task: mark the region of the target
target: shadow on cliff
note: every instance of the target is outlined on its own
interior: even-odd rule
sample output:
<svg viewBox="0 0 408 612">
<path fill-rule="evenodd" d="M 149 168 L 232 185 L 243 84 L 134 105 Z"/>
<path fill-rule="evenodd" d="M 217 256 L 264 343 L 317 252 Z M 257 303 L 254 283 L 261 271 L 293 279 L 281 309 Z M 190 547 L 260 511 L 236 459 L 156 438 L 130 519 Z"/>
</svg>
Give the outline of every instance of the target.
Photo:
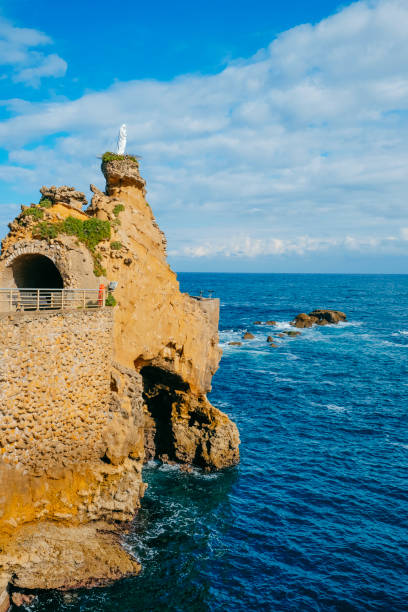
<svg viewBox="0 0 408 612">
<path fill-rule="evenodd" d="M 143 397 L 148 412 L 145 416 L 145 460 L 157 459 L 176 461 L 175 444 L 172 421 L 173 415 L 173 407 L 180 399 L 180 393 L 187 393 L 190 386 L 182 380 L 180 376 L 157 367 L 148 365 L 142 368 L 140 372 L 143 379 Z"/>
<path fill-rule="evenodd" d="M 228 417 L 209 402 L 205 395 L 193 393 L 189 385 L 179 376 L 162 368 L 148 364 L 140 370 L 143 380 L 143 397 L 145 404 L 145 460 L 159 459 L 166 463 L 176 462 L 188 466 L 197 466 L 208 471 L 226 468 L 237 464 L 239 460 L 239 435 L 235 424 L 230 421 Z"/>
</svg>

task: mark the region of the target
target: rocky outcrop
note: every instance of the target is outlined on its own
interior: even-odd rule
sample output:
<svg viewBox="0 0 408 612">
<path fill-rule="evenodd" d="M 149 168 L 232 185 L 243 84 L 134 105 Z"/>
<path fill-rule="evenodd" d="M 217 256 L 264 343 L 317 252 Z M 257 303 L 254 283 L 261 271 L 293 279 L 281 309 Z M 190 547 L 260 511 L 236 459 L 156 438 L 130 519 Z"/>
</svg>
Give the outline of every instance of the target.
<svg viewBox="0 0 408 612">
<path fill-rule="evenodd" d="M 0 360 L 0 377 L 3 393 L 0 414 L 4 426 L 0 432 L 0 485 L 3 493 L 0 502 L 0 572 L 15 589 L 64 588 L 99 585 L 139 571 L 139 565 L 120 547 L 120 534 L 136 513 L 145 489 L 142 479 L 142 464 L 149 459 L 180 463 L 187 470 L 191 464 L 209 470 L 234 466 L 239 460 L 239 435 L 235 424 L 206 399 L 222 353 L 218 345 L 219 301 L 182 294 L 176 276 L 166 261 L 166 241 L 145 198 L 145 181 L 140 177 L 137 160 L 126 157 L 102 162 L 107 185 L 105 194 L 92 185 L 93 201 L 83 213 L 84 195 L 72 188 L 42 188 L 44 206 L 23 208 L 2 244 L 0 259 L 0 281 L 4 286 L 21 287 L 29 269 L 38 271 L 45 259 L 54 266 L 65 288 L 97 288 L 100 283 L 117 282 L 114 294 L 117 304 L 113 311 L 77 311 L 6 314 L 0 318 L 10 359 Z M 69 233 L 77 231 L 79 222 L 94 225 L 92 218 L 111 231 L 90 247 L 83 236 Z M 38 223 L 45 223 L 47 232 L 42 234 Z M 58 235 L 51 229 L 58 226 Z"/>
<path fill-rule="evenodd" d="M 106 179 L 106 194 L 111 197 L 118 193 L 121 190 L 129 187 L 133 188 L 140 189 L 144 197 L 145 194 L 145 180 L 140 176 L 139 169 L 139 165 L 136 159 L 130 156 L 123 156 L 123 159 L 115 159 L 102 162 L 102 171 Z"/>
<path fill-rule="evenodd" d="M 237 462 L 239 438 L 236 427 L 206 400 L 206 393 L 211 390 L 211 379 L 218 366 L 221 354 L 218 344 L 219 301 L 215 299 L 195 298 L 180 292 L 177 279 L 166 261 L 166 241 L 145 198 L 145 183 L 139 174 L 138 163 L 132 158 L 103 162 L 102 168 L 107 183 L 106 194 L 91 186 L 94 195 L 87 213 L 112 223 L 113 234 L 112 239 L 121 246 L 114 252 L 103 245 L 100 250 L 108 278 L 116 281 L 115 298 L 118 304 L 115 310 L 114 352 L 116 361 L 125 367 L 142 375 L 144 385 L 146 442 L 146 459 L 156 458 L 193 464 L 212 469 L 230 466 Z"/>
<path fill-rule="evenodd" d="M 321 309 L 317 309 L 308 314 L 304 313 L 299 313 L 291 323 L 294 327 L 303 328 L 309 328 L 315 325 L 320 325 L 335 324 L 347 320 L 345 313 L 337 310 Z"/>
<path fill-rule="evenodd" d="M 10 575 L 9 583 L 12 589 L 16 587 L 28 591 L 42 589 L 57 589 L 64 590 L 105 585 L 119 578 L 138 574 L 141 568 L 139 563 L 124 550 L 120 543 L 120 534 L 114 530 L 107 531 L 106 525 L 94 523 L 72 527 L 49 522 L 26 524 L 5 540 L 0 540 L 2 547 L 1 564 L 7 559 L 7 570 Z"/>
<path fill-rule="evenodd" d="M 74 187 L 64 186 L 58 187 L 54 186 L 48 187 L 44 186 L 39 190 L 44 199 L 48 199 L 53 204 L 62 203 L 81 211 L 84 205 L 85 207 L 88 203 L 84 193 L 77 191 Z"/>
<path fill-rule="evenodd" d="M 206 469 L 229 467 L 236 464 L 239 459 L 238 447 L 239 439 L 237 428 L 223 413 L 211 405 L 203 395 L 193 397 L 189 392 L 188 385 L 179 377 L 159 368 L 148 366 L 141 370 L 144 383 L 144 398 L 146 407 L 145 426 L 145 437 L 146 459 L 158 458 L 166 462 L 174 462 L 202 467 Z"/>
</svg>

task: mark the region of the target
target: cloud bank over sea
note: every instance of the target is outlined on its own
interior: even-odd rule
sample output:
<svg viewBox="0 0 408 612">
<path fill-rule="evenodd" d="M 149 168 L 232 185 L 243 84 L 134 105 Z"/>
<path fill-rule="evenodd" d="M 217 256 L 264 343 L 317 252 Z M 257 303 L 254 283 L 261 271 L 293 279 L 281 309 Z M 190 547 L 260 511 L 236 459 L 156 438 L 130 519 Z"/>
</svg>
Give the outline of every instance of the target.
<svg viewBox="0 0 408 612">
<path fill-rule="evenodd" d="M 307 254 L 312 262 L 325 255 L 405 257 L 408 253 L 408 216 L 407 212 L 408 172 L 408 3 L 403 0 L 358 1 L 316 24 L 303 24 L 282 33 L 250 58 L 232 61 L 218 75 L 188 74 L 166 82 L 154 80 L 115 82 L 104 91 L 88 91 L 76 99 L 48 97 L 32 100 L 29 92 L 45 80 L 63 79 L 68 66 L 46 33 L 16 27 L 4 20 L 0 21 L 0 62 L 6 68 L 4 78 L 26 85 L 27 96 L 0 100 L 4 118 L 0 128 L 0 146 L 3 150 L 0 179 L 6 187 L 0 208 L 2 227 L 29 193 L 33 199 L 41 184 L 71 184 L 87 193 L 90 181 L 103 187 L 97 156 L 113 146 L 120 123 L 128 124 L 128 151 L 142 156 L 141 170 L 148 182 L 148 199 L 169 239 L 170 256 L 181 265 L 186 261 L 270 258 L 271 264 Z"/>
</svg>

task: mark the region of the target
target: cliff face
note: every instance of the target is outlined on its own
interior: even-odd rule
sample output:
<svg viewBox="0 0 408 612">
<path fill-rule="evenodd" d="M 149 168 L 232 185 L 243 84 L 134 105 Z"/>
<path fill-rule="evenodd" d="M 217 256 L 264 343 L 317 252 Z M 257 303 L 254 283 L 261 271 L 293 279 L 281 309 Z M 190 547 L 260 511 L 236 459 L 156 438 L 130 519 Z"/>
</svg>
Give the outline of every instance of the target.
<svg viewBox="0 0 408 612">
<path fill-rule="evenodd" d="M 105 194 L 91 186 L 94 196 L 85 214 L 80 208 L 85 196 L 71 188 L 41 188 L 47 207 L 39 213 L 30 208 L 10 224 L 10 232 L 3 242 L 0 258 L 0 287 L 28 287 L 31 272 L 38 275 L 45 260 L 54 267 L 64 288 L 96 288 L 100 282 L 117 281 L 115 309 L 90 313 L 76 310 L 0 314 L 0 484 L 3 492 L 0 501 L 0 583 L 9 581 L 19 588 L 69 588 L 95 585 L 139 571 L 139 565 L 119 546 L 118 535 L 136 513 L 145 488 L 141 474 L 143 462 L 153 458 L 216 470 L 239 462 L 239 438 L 237 428 L 222 412 L 212 406 L 206 396 L 221 356 L 218 346 L 219 300 L 196 299 L 180 292 L 178 281 L 166 261 L 166 241 L 145 198 L 145 186 L 136 161 L 125 157 L 102 164 L 107 184 Z M 89 235 L 74 223 L 87 223 L 87 232 L 103 230 L 95 244 L 89 245 Z"/>
<path fill-rule="evenodd" d="M 0 580 L 3 573 L 13 586 L 24 588 L 63 588 L 100 583 L 128 573 L 137 573 L 140 566 L 119 546 L 116 527 L 132 520 L 144 491 L 141 472 L 144 453 L 144 419 L 141 375 L 124 371 L 133 388 L 122 386 L 122 403 L 117 403 L 111 390 L 113 374 L 120 381 L 123 369 L 112 360 L 113 314 L 111 308 L 39 312 L 21 312 L 0 315 L 0 491 Z M 117 428 L 123 420 L 127 427 Z"/>
<path fill-rule="evenodd" d="M 119 282 L 114 294 L 118 304 L 115 310 L 114 345 L 115 359 L 124 366 L 138 370 L 143 377 L 145 408 L 146 458 L 154 457 L 211 468 L 226 467 L 237 463 L 239 439 L 236 427 L 227 417 L 208 402 L 205 395 L 211 388 L 211 379 L 218 366 L 221 354 L 218 344 L 219 301 L 194 298 L 180 292 L 178 280 L 166 261 L 166 241 L 145 198 L 145 184 L 139 173 L 137 163 L 128 159 L 105 162 L 102 167 L 107 183 L 105 195 L 92 186 L 94 194 L 88 213 L 110 221 L 114 228 L 114 239 L 121 247 L 112 252 L 112 248 L 101 246 L 103 265 L 106 269 L 108 278 Z"/>
</svg>

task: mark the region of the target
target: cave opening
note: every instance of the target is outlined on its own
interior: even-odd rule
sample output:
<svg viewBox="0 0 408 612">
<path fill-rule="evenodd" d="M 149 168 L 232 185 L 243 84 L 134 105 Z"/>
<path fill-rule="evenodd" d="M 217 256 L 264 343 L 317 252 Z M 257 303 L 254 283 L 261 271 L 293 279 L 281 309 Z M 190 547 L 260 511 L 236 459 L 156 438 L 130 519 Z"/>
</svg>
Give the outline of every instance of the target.
<svg viewBox="0 0 408 612">
<path fill-rule="evenodd" d="M 53 289 L 63 289 L 64 285 L 62 277 L 58 269 L 51 259 L 43 255 L 37 254 L 25 254 L 17 258 L 13 263 L 12 270 L 15 283 L 17 287 L 22 289 L 26 288 Z"/>
<path fill-rule="evenodd" d="M 172 419 L 172 413 L 173 405 L 181 400 L 181 395 L 188 390 L 189 385 L 182 380 L 180 376 L 155 366 L 145 366 L 140 370 L 143 380 L 143 398 L 148 412 L 148 416 L 145 426 L 145 455 L 147 461 L 154 458 L 172 460 L 176 460 L 175 443 Z"/>
</svg>

